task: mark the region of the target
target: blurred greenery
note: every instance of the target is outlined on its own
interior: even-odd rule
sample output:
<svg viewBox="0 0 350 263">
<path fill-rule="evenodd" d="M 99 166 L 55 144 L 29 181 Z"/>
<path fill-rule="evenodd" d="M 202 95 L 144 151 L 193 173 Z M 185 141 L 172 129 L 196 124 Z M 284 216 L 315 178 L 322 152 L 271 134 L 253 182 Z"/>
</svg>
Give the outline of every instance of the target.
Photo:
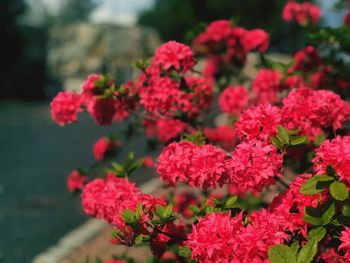
<svg viewBox="0 0 350 263">
<path fill-rule="evenodd" d="M 302 46 L 302 41 L 305 40 L 305 36 L 300 28 L 292 23 L 283 23 L 281 16 L 285 1 L 277 0 L 247 0 L 243 1 L 211 0 L 156 0 L 153 8 L 142 13 L 139 18 L 139 24 L 149 26 L 157 29 L 164 41 L 171 40 L 186 42 L 186 30 L 193 28 L 200 22 L 204 22 L 208 23 L 218 19 L 229 19 L 233 18 L 239 20 L 238 24 L 248 29 L 259 28 L 264 29 L 270 33 L 272 46 L 275 50 L 292 53 Z"/>
</svg>

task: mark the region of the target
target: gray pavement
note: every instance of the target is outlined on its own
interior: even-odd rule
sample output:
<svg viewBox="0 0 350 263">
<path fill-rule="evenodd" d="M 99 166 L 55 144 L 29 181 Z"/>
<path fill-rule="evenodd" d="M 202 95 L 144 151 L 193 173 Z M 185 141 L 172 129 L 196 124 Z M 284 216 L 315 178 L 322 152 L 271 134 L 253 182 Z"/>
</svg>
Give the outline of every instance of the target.
<svg viewBox="0 0 350 263">
<path fill-rule="evenodd" d="M 0 262 L 12 263 L 23 262 L 30 262 L 35 255 L 44 250 L 49 246 L 56 243 L 59 238 L 86 220 L 88 218 L 83 214 L 78 198 L 74 198 L 66 189 L 66 177 L 71 170 L 78 167 L 86 167 L 94 162 L 91 149 L 93 144 L 100 136 L 108 134 L 116 130 L 120 124 L 116 124 L 111 127 L 97 127 L 90 118 L 84 115 L 79 123 L 67 126 L 63 128 L 56 125 L 50 118 L 48 102 L 1 102 L 0 107 L 0 246 Z M 144 150 L 145 139 L 141 135 L 135 140 L 130 141 L 121 153 L 119 158 L 124 158 L 129 148 L 136 148 L 140 151 Z M 135 181 L 141 182 L 146 180 L 148 176 L 136 177 Z"/>
</svg>

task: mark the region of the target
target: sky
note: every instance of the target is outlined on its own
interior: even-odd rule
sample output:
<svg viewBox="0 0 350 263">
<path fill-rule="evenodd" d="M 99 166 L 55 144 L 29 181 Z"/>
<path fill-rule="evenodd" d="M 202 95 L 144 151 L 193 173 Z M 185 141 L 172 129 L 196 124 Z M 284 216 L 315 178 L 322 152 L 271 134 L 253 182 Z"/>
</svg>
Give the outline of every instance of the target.
<svg viewBox="0 0 350 263">
<path fill-rule="evenodd" d="M 153 4 L 155 0 L 98 0 L 101 4 L 92 12 L 91 17 L 92 22 L 98 23 L 105 22 L 115 23 L 127 25 L 132 25 L 136 23 L 137 19 L 137 14 L 141 11 L 150 8 Z M 56 13 L 63 1 L 64 0 L 27 0 L 31 7 L 35 9 L 40 6 L 45 8 L 49 13 L 54 14 Z"/>
</svg>

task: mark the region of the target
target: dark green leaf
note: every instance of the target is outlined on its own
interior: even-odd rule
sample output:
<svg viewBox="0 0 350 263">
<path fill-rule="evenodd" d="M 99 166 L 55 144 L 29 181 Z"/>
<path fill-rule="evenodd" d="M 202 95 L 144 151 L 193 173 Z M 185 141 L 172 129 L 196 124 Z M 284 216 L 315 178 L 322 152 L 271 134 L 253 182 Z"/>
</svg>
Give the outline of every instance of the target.
<svg viewBox="0 0 350 263">
<path fill-rule="evenodd" d="M 336 171 L 335 170 L 331 165 L 327 165 L 326 170 L 327 174 L 331 176 L 335 176 L 336 175 Z"/>
<path fill-rule="evenodd" d="M 318 242 L 322 240 L 326 234 L 326 230 L 323 226 L 319 226 L 321 227 L 318 227 L 314 229 L 313 229 L 309 232 L 307 236 L 307 240 L 309 241 L 313 239 L 314 239 Z"/>
<path fill-rule="evenodd" d="M 318 243 L 316 239 L 311 239 L 311 240 L 307 242 L 307 243 L 300 251 L 298 255 L 297 262 L 300 263 L 310 263 L 313 259 L 315 256 L 317 252 L 317 247 Z"/>
<path fill-rule="evenodd" d="M 349 195 L 349 192 L 346 185 L 343 183 L 338 181 L 334 181 L 330 186 L 330 192 L 333 198 L 339 201 L 343 201 L 347 199 Z"/>
<path fill-rule="evenodd" d="M 328 206 L 324 208 L 326 209 L 325 211 L 321 217 L 324 225 L 326 225 L 331 222 L 332 219 L 335 214 L 335 206 L 334 202 L 332 202 L 326 205 Z"/>
<path fill-rule="evenodd" d="M 300 193 L 307 195 L 313 195 L 322 192 L 328 185 L 320 182 L 331 182 L 335 179 L 333 177 L 326 175 L 317 175 L 319 176 L 314 176 L 309 179 L 302 185 L 300 189 Z"/>
<path fill-rule="evenodd" d="M 342 214 L 345 216 L 350 217 L 350 205 L 349 204 L 345 204 L 342 209 Z"/>
<path fill-rule="evenodd" d="M 271 246 L 268 251 L 268 257 L 271 263 L 296 263 L 296 256 L 292 248 L 289 247 L 285 245 L 273 245 L 275 246 Z"/>
</svg>

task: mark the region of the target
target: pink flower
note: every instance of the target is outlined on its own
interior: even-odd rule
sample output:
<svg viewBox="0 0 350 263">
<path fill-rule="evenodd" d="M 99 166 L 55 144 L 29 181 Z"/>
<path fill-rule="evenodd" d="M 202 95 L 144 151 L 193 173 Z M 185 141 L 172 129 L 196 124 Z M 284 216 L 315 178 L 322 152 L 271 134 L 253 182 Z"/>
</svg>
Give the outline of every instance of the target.
<svg viewBox="0 0 350 263">
<path fill-rule="evenodd" d="M 87 177 L 83 175 L 78 171 L 77 170 L 73 170 L 69 175 L 67 181 L 67 185 L 68 189 L 72 192 L 74 192 L 83 188 L 84 185 L 87 181 Z"/>
<path fill-rule="evenodd" d="M 253 50 L 257 50 L 261 53 L 263 53 L 268 49 L 269 43 L 269 36 L 267 32 L 263 30 L 259 29 L 257 29 L 253 30 L 247 31 L 247 33 L 243 35 L 242 40 L 242 44 L 246 51 L 248 52 Z"/>
<path fill-rule="evenodd" d="M 116 102 L 115 100 L 111 98 L 107 99 L 102 99 L 94 97 L 89 101 L 87 108 L 88 111 L 98 125 L 111 125 L 114 116 L 116 112 Z"/>
<path fill-rule="evenodd" d="M 155 163 L 152 157 L 150 156 L 146 156 L 144 159 L 143 165 L 146 167 L 153 168 L 151 167 L 155 167 Z"/>
<path fill-rule="evenodd" d="M 332 140 L 328 140 L 324 141 L 322 145 L 316 150 L 316 155 L 313 161 L 314 165 L 314 169 L 317 174 L 324 174 L 328 165 L 330 165 L 335 169 L 337 174 L 340 178 L 340 180 L 344 182 L 350 187 L 350 137 L 348 136 L 342 137 L 338 136 Z"/>
<path fill-rule="evenodd" d="M 178 182 L 186 182 L 190 185 L 193 186 L 206 188 L 211 187 L 215 188 L 218 185 L 222 186 L 228 179 L 226 163 L 227 157 L 226 153 L 212 145 L 197 146 L 190 142 L 183 141 L 178 143 L 176 142 L 172 143 L 165 147 L 158 158 L 157 171 L 160 175 L 162 179 L 171 185 L 174 185 Z"/>
<path fill-rule="evenodd" d="M 104 159 L 105 156 L 112 151 L 118 146 L 120 145 L 120 142 L 116 140 L 112 140 L 107 137 L 101 137 L 101 138 L 97 140 L 93 147 L 93 154 L 96 160 L 100 161 L 100 160 Z"/>
<path fill-rule="evenodd" d="M 339 250 L 341 250 L 345 252 L 344 258 L 349 259 L 350 257 L 350 227 L 345 227 L 345 230 L 341 232 L 340 242 L 341 241 L 342 242 L 340 246 L 339 245 Z"/>
<path fill-rule="evenodd" d="M 244 111 L 239 120 L 235 125 L 237 136 L 242 140 L 246 140 L 257 139 L 265 141 L 270 141 L 270 137 L 276 135 L 277 131 L 277 126 L 280 125 L 281 119 L 281 114 L 280 109 L 269 104 L 261 104 L 255 107 L 251 107 Z"/>
<path fill-rule="evenodd" d="M 83 189 L 82 196 L 81 194 L 83 208 L 85 213 L 96 218 L 103 219 L 110 223 L 126 208 L 131 209 L 136 207 L 141 193 L 139 189 L 135 185 L 124 178 L 118 178 L 110 172 L 105 179 L 98 178 L 88 183 Z"/>
<path fill-rule="evenodd" d="M 295 53 L 294 57 L 293 55 L 294 64 L 289 70 L 290 73 L 297 71 L 309 72 L 314 70 L 318 67 L 322 65 L 322 60 L 318 51 L 315 47 L 311 46 L 306 46 L 306 47 L 302 49 Z"/>
<path fill-rule="evenodd" d="M 232 150 L 234 146 L 236 143 L 236 133 L 234 127 L 232 127 L 228 125 L 223 125 L 225 126 L 220 126 L 216 128 L 210 129 L 212 128 L 204 128 L 203 131 L 205 135 L 212 143 L 217 144 L 225 150 L 228 151 Z"/>
<path fill-rule="evenodd" d="M 278 93 L 281 89 L 281 85 L 280 80 L 281 82 L 282 75 L 279 71 L 275 70 L 265 69 L 263 69 L 258 72 L 258 74 L 253 82 L 252 86 L 253 90 L 257 96 L 257 99 L 259 103 L 274 103 L 278 102 L 279 98 L 278 97 Z"/>
<path fill-rule="evenodd" d="M 315 207 L 326 198 L 321 194 L 317 194 L 312 196 L 308 196 L 300 193 L 300 189 L 301 185 L 307 181 L 312 175 L 310 174 L 303 174 L 298 176 L 292 184 L 290 184 L 288 189 L 285 193 L 281 194 L 274 198 L 273 202 L 269 205 L 268 209 L 271 214 L 278 218 L 283 227 L 293 233 L 299 233 L 306 238 L 307 232 L 307 228 L 308 224 L 303 220 L 304 214 L 304 210 L 306 206 Z"/>
<path fill-rule="evenodd" d="M 350 25 L 350 11 L 348 11 L 344 18 L 344 24 L 346 25 Z"/>
<path fill-rule="evenodd" d="M 300 88 L 300 89 L 292 91 L 289 94 L 283 101 L 282 114 L 283 118 L 282 122 L 285 127 L 289 129 L 298 129 L 302 135 L 307 135 L 312 140 L 322 132 L 321 128 L 328 128 L 330 127 L 336 130 L 342 127 L 344 123 L 349 117 L 349 111 L 346 104 L 338 95 L 331 91 L 323 90 L 314 91 L 308 88 Z M 335 108 L 334 105 L 338 105 Z"/>
<path fill-rule="evenodd" d="M 254 262 L 267 262 L 268 257 L 267 253 L 270 246 L 278 244 L 283 244 L 289 236 L 285 232 L 284 226 L 281 223 L 273 214 L 269 213 L 266 209 L 263 209 L 258 211 L 254 211 L 249 217 L 248 222 L 251 221 L 246 226 L 240 229 L 241 230 L 239 234 L 236 233 L 234 245 L 230 248 L 235 252 L 237 258 L 237 262 L 247 263 Z"/>
<path fill-rule="evenodd" d="M 71 92 L 59 92 L 52 101 L 50 105 L 51 109 L 51 113 L 52 117 L 55 121 L 57 123 L 62 126 L 66 125 L 64 124 L 72 123 L 77 121 L 77 114 L 82 111 L 81 106 L 81 96 L 78 94 Z"/>
<path fill-rule="evenodd" d="M 162 68 L 160 69 L 168 70 L 173 68 L 180 72 L 186 72 L 192 69 L 196 62 L 190 47 L 175 41 L 170 41 L 160 46 L 158 49 L 157 49 L 152 61 L 153 65 Z"/>
<path fill-rule="evenodd" d="M 187 244 L 192 252 L 192 258 L 202 263 L 206 262 L 219 263 L 240 262 L 238 257 L 236 257 L 234 247 L 237 246 L 236 242 L 236 238 L 240 233 L 241 228 L 243 227 L 242 222 L 242 214 L 232 219 L 229 214 L 223 213 L 211 213 L 199 219 L 199 222 L 193 226 L 192 232 L 187 236 L 188 240 Z"/>
<path fill-rule="evenodd" d="M 292 1 L 288 1 L 283 10 L 283 12 L 282 16 L 285 21 L 289 21 L 293 20 L 297 21 L 300 25 L 305 26 L 309 24 L 309 23 L 316 24 L 317 24 L 319 20 L 321 15 L 321 11 L 319 7 L 309 2 L 299 3 Z"/>
<path fill-rule="evenodd" d="M 82 86 L 83 93 L 86 94 L 95 95 L 93 94 L 97 93 L 96 81 L 102 80 L 103 76 L 99 74 L 90 74 L 86 80 L 84 82 Z"/>
<path fill-rule="evenodd" d="M 220 94 L 219 99 L 219 106 L 223 112 L 230 113 L 228 114 L 235 115 L 240 115 L 241 111 L 248 105 L 249 96 L 247 91 L 245 87 L 241 86 L 229 86 Z"/>
<path fill-rule="evenodd" d="M 253 139 L 248 142 L 244 142 L 238 145 L 232 154 L 232 158 L 229 162 L 230 172 L 230 182 L 235 185 L 237 185 L 241 191 L 255 193 L 261 192 L 265 186 L 271 185 L 275 183 L 275 178 L 282 177 L 282 169 L 283 159 L 281 155 L 277 153 L 277 149 L 270 144 L 259 141 Z"/>
<path fill-rule="evenodd" d="M 156 132 L 158 140 L 164 143 L 168 142 L 172 139 L 174 139 L 184 132 L 185 129 L 187 125 L 179 120 L 163 119 L 161 119 L 157 121 L 156 126 Z"/>
</svg>

